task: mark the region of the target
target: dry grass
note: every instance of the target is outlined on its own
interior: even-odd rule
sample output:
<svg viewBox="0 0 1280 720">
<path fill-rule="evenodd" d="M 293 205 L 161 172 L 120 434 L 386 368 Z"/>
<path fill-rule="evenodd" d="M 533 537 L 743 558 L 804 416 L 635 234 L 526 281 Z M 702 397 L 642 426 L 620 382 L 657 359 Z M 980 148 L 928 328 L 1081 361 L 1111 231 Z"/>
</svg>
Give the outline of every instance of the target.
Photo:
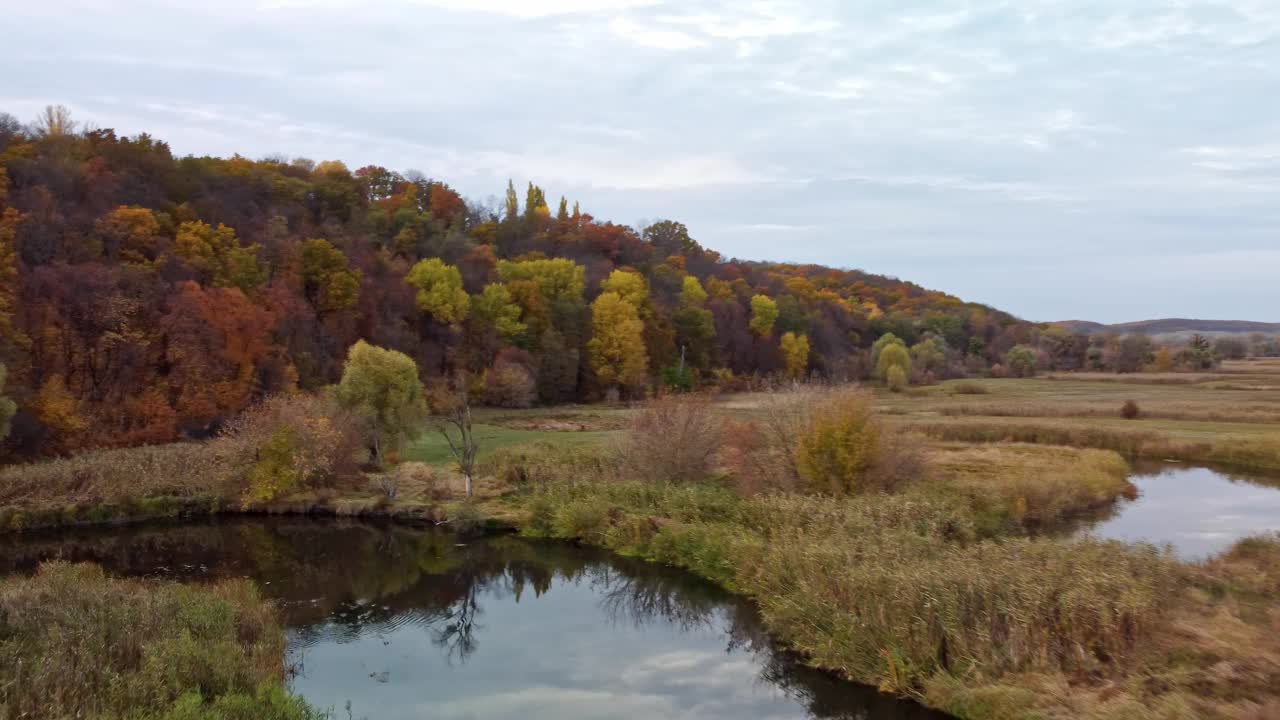
<svg viewBox="0 0 1280 720">
<path fill-rule="evenodd" d="M 976 446 L 951 443 L 936 446 L 930 454 L 932 472 L 930 482 L 919 490 L 970 507 L 982 529 L 991 532 L 1007 532 L 1015 529 L 1047 526 L 1076 514 L 1110 504 L 1122 496 L 1130 496 L 1135 490 L 1127 479 L 1129 467 L 1122 457 L 1111 451 L 1022 444 L 996 444 Z"/>
</svg>

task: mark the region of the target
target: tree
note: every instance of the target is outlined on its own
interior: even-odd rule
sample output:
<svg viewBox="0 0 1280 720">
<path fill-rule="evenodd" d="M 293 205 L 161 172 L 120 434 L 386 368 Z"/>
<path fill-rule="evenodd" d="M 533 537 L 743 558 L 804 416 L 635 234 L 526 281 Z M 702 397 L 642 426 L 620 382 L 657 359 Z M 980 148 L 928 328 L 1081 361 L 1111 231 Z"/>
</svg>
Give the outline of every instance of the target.
<svg viewBox="0 0 1280 720">
<path fill-rule="evenodd" d="M 183 222 L 178 229 L 174 244 L 174 254 L 202 273 L 206 282 L 218 287 L 238 287 L 246 293 L 266 282 L 267 269 L 258 261 L 259 245 L 241 246 L 233 229 L 220 223 L 216 228 L 200 221 Z"/>
<path fill-rule="evenodd" d="M 946 369 L 946 343 L 938 337 L 931 336 L 913 345 L 910 350 L 914 367 L 923 372 L 940 373 Z"/>
<path fill-rule="evenodd" d="M 1016 345 L 1007 352 L 1005 358 L 1005 365 L 1011 375 L 1015 377 L 1034 377 L 1037 369 L 1037 355 L 1034 349 L 1026 345 Z"/>
<path fill-rule="evenodd" d="M 527 325 L 520 322 L 521 308 L 513 300 L 511 293 L 505 285 L 492 283 L 485 286 L 482 292 L 472 297 L 470 303 L 472 320 L 483 330 L 493 329 L 504 341 L 510 342 L 525 332 Z"/>
<path fill-rule="evenodd" d="M 119 257 L 122 261 L 135 264 L 147 264 L 155 260 L 157 256 L 160 226 L 153 212 L 147 208 L 120 206 L 101 217 L 95 224 L 95 233 L 101 238 L 104 254 L 110 258 Z"/>
<path fill-rule="evenodd" d="M 513 221 L 519 217 L 519 202 L 513 182 L 509 179 L 505 197 L 505 214 L 504 219 L 508 221 Z"/>
<path fill-rule="evenodd" d="M 476 458 L 480 447 L 473 430 L 472 418 L 465 378 L 457 378 L 456 386 L 443 395 L 433 400 L 431 411 L 436 420 L 436 429 L 444 437 L 451 452 L 464 479 L 465 495 L 469 500 L 473 495 L 473 478 Z"/>
<path fill-rule="evenodd" d="M 750 299 L 751 313 L 750 328 L 757 335 L 761 337 L 767 337 L 771 334 L 779 313 L 777 304 L 773 299 L 765 295 L 757 294 Z"/>
<path fill-rule="evenodd" d="M 461 275 L 457 268 L 446 264 L 438 258 L 429 258 L 416 263 L 406 277 L 406 282 L 417 289 L 416 302 L 418 308 L 438 322 L 448 325 L 456 325 L 466 319 L 469 309 L 470 299 L 463 287 Z"/>
<path fill-rule="evenodd" d="M 904 344 L 900 342 L 885 345 L 879 353 L 875 367 L 876 376 L 889 382 L 890 368 L 897 368 L 904 380 L 910 378 L 912 363 L 909 352 Z"/>
<path fill-rule="evenodd" d="M 349 269 L 347 256 L 326 239 L 308 239 L 302 243 L 302 261 L 301 276 L 304 282 L 304 290 L 317 310 L 323 313 L 353 308 L 358 301 L 362 274 L 359 270 Z"/>
<path fill-rule="evenodd" d="M 603 386 L 610 388 L 633 388 L 643 385 L 647 370 L 647 356 L 643 339 L 643 324 L 635 307 L 615 292 L 607 292 L 600 295 L 592 305 L 592 337 L 587 347 L 592 369 Z"/>
<path fill-rule="evenodd" d="M 407 355 L 368 344 L 362 340 L 351 347 L 348 353 L 341 380 L 336 389 L 335 396 L 340 405 L 353 413 L 362 422 L 373 461 L 377 464 L 383 464 L 389 453 L 394 453 L 404 441 L 415 433 L 427 410 L 416 364 Z"/>
<path fill-rule="evenodd" d="M 638 309 L 644 307 L 649 297 L 649 289 L 648 284 L 644 276 L 637 272 L 619 269 L 613 271 L 601 285 L 602 292 L 612 292 L 617 294 L 625 301 L 631 304 Z"/>
<path fill-rule="evenodd" d="M 7 435 L 10 428 L 10 422 L 16 411 L 16 406 L 12 399 L 0 394 L 0 441 Z M 7 370 L 4 364 L 0 364 L 0 393 L 4 392 L 4 387 L 6 379 Z"/>
<path fill-rule="evenodd" d="M 794 381 L 802 378 L 807 368 L 810 354 L 810 344 L 807 335 L 788 332 L 781 337 L 780 348 L 783 355 L 787 376 Z"/>
<path fill-rule="evenodd" d="M 69 136 L 75 132 L 77 123 L 71 119 L 71 111 L 66 107 L 59 104 L 46 106 L 37 117 L 34 124 L 34 128 L 37 134 L 45 138 L 53 138 Z"/>
<path fill-rule="evenodd" d="M 890 345 L 900 345 L 905 348 L 905 342 L 892 332 L 886 332 L 878 338 L 872 345 L 870 357 L 870 364 L 873 369 L 878 368 L 880 356 L 884 348 Z M 877 372 L 877 377 L 883 377 L 878 371 Z"/>
<path fill-rule="evenodd" d="M 17 298 L 19 286 L 18 277 L 18 257 L 16 243 L 17 227 L 21 218 L 17 210 L 10 208 L 0 211 L 0 352 L 6 351 L 6 347 L 16 339 L 13 323 L 13 317 L 17 307 Z"/>
<path fill-rule="evenodd" d="M 675 342 L 685 354 L 688 365 L 700 370 L 706 370 L 710 368 L 715 347 L 716 330 L 713 314 L 704 307 L 708 295 L 696 277 L 687 275 L 683 278 L 678 307 L 671 316 L 675 331 Z M 678 369 L 674 376 L 683 378 L 685 374 Z"/>
</svg>

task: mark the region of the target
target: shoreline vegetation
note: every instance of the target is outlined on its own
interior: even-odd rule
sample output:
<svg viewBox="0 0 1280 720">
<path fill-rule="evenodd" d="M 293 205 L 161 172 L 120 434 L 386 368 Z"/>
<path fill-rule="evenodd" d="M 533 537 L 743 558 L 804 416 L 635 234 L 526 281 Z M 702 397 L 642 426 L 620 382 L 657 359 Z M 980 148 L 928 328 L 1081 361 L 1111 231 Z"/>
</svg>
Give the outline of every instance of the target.
<svg viewBox="0 0 1280 720">
<path fill-rule="evenodd" d="M 1122 454 L 1092 446 L 1087 427 L 1103 436 L 1111 428 L 1212 445 L 1257 438 L 1259 454 L 1242 456 L 1246 464 L 1268 468 L 1267 423 L 1205 421 L 1189 429 L 1182 419 L 1120 415 L 1131 386 L 1053 380 L 1063 391 L 1058 416 L 1030 417 L 1039 423 L 1063 423 L 1064 432 L 1013 438 L 931 432 L 929 425 L 961 427 L 976 415 L 947 410 L 960 404 L 992 403 L 981 422 L 1005 422 L 994 403 L 1039 408 L 1042 381 L 1008 379 L 949 384 L 904 393 L 835 387 L 709 397 L 695 395 L 664 398 L 642 404 L 477 412 L 480 441 L 473 496 L 468 498 L 441 433 L 426 416 L 407 417 L 423 431 L 384 436 L 385 470 L 355 469 L 342 457 L 361 448 L 347 437 L 369 432 L 322 397 L 276 398 L 212 441 L 96 451 L 58 460 L 0 468 L 0 530 L 14 530 L 219 513 L 300 513 L 380 517 L 467 532 L 502 529 L 589 545 L 686 569 L 756 601 L 771 633 L 814 665 L 963 718 L 1041 719 L 1260 720 L 1280 713 L 1280 536 L 1249 538 L 1211 561 L 1185 564 L 1153 545 L 1052 537 L 1055 526 L 1134 493 Z M 311 712 L 268 680 L 226 687 L 238 703 L 290 719 Z M 1189 406 L 1184 385 L 1143 385 L 1140 409 L 1180 404 L 1183 412 L 1209 412 L 1233 391 L 1204 388 L 1204 403 Z M 177 688 L 193 714 L 125 714 L 120 717 L 239 718 L 213 695 Z M 181 588 L 103 579 L 84 583 L 87 593 L 165 595 Z M 89 578 L 96 570 L 58 566 L 30 580 L 6 579 L 2 588 L 44 581 L 44 575 Z M 1101 404 L 1115 409 L 1114 420 L 1078 411 Z M 29 643 L 21 653 L 52 651 Z M 184 635 L 175 625 L 157 633 Z"/>
</svg>

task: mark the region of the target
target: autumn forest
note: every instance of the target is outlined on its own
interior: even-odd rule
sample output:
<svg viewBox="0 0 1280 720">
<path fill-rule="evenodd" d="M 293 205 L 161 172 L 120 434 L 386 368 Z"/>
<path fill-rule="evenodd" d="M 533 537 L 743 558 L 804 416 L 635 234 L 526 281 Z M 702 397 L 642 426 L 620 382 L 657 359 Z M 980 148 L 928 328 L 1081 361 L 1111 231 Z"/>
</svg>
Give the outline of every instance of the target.
<svg viewBox="0 0 1280 720">
<path fill-rule="evenodd" d="M 52 108 L 30 127 L 0 113 L 0 360 L 8 374 L 4 392 L 16 407 L 5 449 L 15 457 L 62 454 L 86 447 L 135 445 L 205 437 L 260 398 L 292 388 L 315 389 L 337 382 L 346 352 L 359 338 L 415 359 L 426 381 L 462 378 L 485 404 L 515 407 L 606 398 L 640 398 L 660 390 L 715 386 L 740 390 L 780 378 L 861 379 L 876 374 L 872 345 L 889 334 L 911 355 L 891 372 L 895 382 L 925 382 L 989 369 L 1020 343 L 1037 343 L 1041 329 L 1005 313 L 888 277 L 829 267 L 738 261 L 701 246 L 682 223 L 667 219 L 638 229 L 594 217 L 569 199 L 549 197 L 541 186 L 506 187 L 505 201 L 488 206 L 460 196 L 443 178 L 370 166 L 353 169 L 336 160 L 176 157 L 162 139 L 79 126 L 65 110 Z M 857 264 L 857 242 L 851 238 L 847 257 Z"/>
</svg>

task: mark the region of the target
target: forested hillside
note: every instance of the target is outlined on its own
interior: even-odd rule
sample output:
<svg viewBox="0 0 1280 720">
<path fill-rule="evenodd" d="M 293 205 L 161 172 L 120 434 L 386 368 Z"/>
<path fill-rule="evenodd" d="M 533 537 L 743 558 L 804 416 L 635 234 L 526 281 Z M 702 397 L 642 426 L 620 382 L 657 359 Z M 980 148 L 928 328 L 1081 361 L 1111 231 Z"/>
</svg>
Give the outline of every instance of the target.
<svg viewBox="0 0 1280 720">
<path fill-rule="evenodd" d="M 464 199 L 442 179 L 377 167 L 350 168 L 335 160 L 175 157 L 164 141 L 144 134 L 128 138 L 108 129 L 81 130 L 56 107 L 29 128 L 0 113 L 0 360 L 9 372 L 3 393 L 17 403 L 6 448 L 17 456 L 65 452 L 85 446 L 151 443 L 206 435 L 260 397 L 293 388 L 318 389 L 337 381 L 346 350 L 359 338 L 415 358 L 425 380 L 466 374 L 478 399 L 503 406 L 637 396 L 668 386 L 739 385 L 768 376 L 817 374 L 840 379 L 868 376 L 870 347 L 888 331 L 915 348 L 912 372 L 918 380 L 987 368 L 1017 343 L 1036 342 L 1037 328 L 1001 312 L 888 277 L 818 266 L 754 263 L 728 259 L 696 242 L 682 223 L 664 220 L 639 230 L 594 218 L 572 201 L 549 199 L 541 187 L 508 188 L 504 207 L 488 208 Z M 850 241 L 847 263 L 858 264 L 857 243 Z"/>
</svg>

